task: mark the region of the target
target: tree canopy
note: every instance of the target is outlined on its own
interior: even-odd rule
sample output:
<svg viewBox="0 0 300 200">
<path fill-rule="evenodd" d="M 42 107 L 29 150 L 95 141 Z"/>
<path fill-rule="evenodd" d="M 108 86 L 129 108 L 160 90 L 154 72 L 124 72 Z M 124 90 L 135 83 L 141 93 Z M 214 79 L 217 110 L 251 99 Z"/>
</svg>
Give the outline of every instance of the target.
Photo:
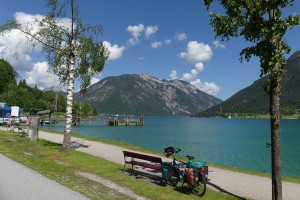
<svg viewBox="0 0 300 200">
<path fill-rule="evenodd" d="M 64 139 L 61 151 L 65 153 L 69 149 L 71 140 L 72 112 L 74 88 L 74 82 L 76 78 L 80 83 L 80 92 L 85 93 L 91 82 L 91 78 L 102 71 L 107 60 L 109 53 L 100 38 L 103 31 L 103 27 L 99 25 L 91 25 L 83 23 L 79 13 L 79 8 L 75 0 L 62 1 L 58 0 L 48 0 L 47 3 L 49 10 L 48 14 L 44 17 L 37 17 L 32 19 L 32 22 L 23 24 L 19 24 L 18 22 L 13 20 L 9 21 L 0 28 L 4 31 L 9 31 L 16 28 L 25 34 L 30 44 L 34 46 L 41 45 L 43 53 L 44 53 L 51 67 L 51 72 L 59 76 L 60 80 L 68 86 L 67 93 L 66 118 Z M 37 24 L 38 28 L 33 27 Z"/>
<path fill-rule="evenodd" d="M 8 85 L 12 84 L 16 84 L 16 80 L 18 76 L 17 72 L 14 69 L 8 62 L 2 59 L 0 59 L 0 70 L 1 74 L 0 79 L 0 93 L 4 92 L 4 91 L 8 86 Z"/>
<path fill-rule="evenodd" d="M 284 36 L 287 30 L 299 25 L 300 15 L 295 13 L 285 16 L 281 15 L 283 10 L 293 5 L 294 0 L 221 0 L 220 2 L 227 14 L 223 14 L 210 12 L 211 21 L 210 24 L 214 29 L 215 35 L 223 40 L 228 40 L 232 37 L 242 37 L 247 41 L 255 45 L 242 49 L 240 54 L 241 60 L 245 59 L 249 61 L 253 55 L 260 58 L 261 75 L 269 75 L 265 85 L 265 90 L 269 93 L 270 107 L 271 140 L 272 154 L 272 194 L 273 199 L 282 199 L 281 159 L 280 132 L 280 104 L 281 86 L 280 82 L 285 71 L 284 67 L 286 63 L 285 54 L 290 52 L 291 49 L 284 39 Z M 208 9 L 210 10 L 213 0 L 204 0 Z"/>
</svg>

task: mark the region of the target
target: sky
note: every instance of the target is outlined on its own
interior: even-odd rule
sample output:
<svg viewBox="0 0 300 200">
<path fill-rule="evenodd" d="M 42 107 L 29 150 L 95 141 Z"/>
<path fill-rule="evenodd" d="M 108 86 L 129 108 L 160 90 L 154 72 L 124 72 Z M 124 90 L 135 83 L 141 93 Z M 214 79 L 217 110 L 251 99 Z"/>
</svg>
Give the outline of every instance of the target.
<svg viewBox="0 0 300 200">
<path fill-rule="evenodd" d="M 103 34 L 99 40 L 103 41 L 110 53 L 108 61 L 101 73 L 91 79 L 93 83 L 110 76 L 118 76 L 124 74 L 137 74 L 146 73 L 159 79 L 178 79 L 186 81 L 194 85 L 201 90 L 224 101 L 242 89 L 249 86 L 256 80 L 260 78 L 260 68 L 258 59 L 254 58 L 247 62 L 239 63 L 240 50 L 251 45 L 242 38 L 233 38 L 229 41 L 223 42 L 215 36 L 210 23 L 209 13 L 206 9 L 202 0 L 85 0 L 79 0 L 80 15 L 84 23 L 94 25 L 102 25 L 104 29 Z M 15 29 L 8 35 L 0 35 L 0 57 L 8 61 L 20 75 L 20 79 L 25 79 L 28 85 L 37 86 L 42 89 L 60 85 L 58 77 L 47 73 L 50 67 L 40 47 L 33 48 L 27 43 L 24 35 Z M 12 19 L 22 22 L 29 20 L 33 17 L 44 17 L 47 13 L 46 0 L 0 0 L 0 24 Z M 296 27 L 291 31 L 286 32 L 285 39 L 292 48 L 291 53 L 286 55 L 287 59 L 292 53 L 300 49 L 300 28 Z M 296 1 L 295 6 L 284 13 L 288 14 L 300 11 L 300 2 Z M 78 90 L 79 83 L 75 82 L 75 90 Z M 216 7 L 215 12 L 220 8 Z"/>
</svg>

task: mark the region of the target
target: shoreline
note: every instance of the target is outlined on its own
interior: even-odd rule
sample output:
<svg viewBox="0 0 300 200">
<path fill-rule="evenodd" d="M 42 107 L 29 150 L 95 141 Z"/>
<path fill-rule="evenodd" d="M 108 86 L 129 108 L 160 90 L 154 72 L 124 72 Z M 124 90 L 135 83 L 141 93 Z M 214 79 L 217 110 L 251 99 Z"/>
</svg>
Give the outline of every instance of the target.
<svg viewBox="0 0 300 200">
<path fill-rule="evenodd" d="M 271 199 L 271 178 L 261 177 L 263 176 L 254 175 L 238 172 L 228 170 L 209 166 L 209 187 L 215 190 L 229 194 L 233 194 L 236 196 L 249 198 L 254 199 Z M 122 151 L 126 148 L 111 144 L 107 144 L 102 142 L 96 141 L 92 141 L 73 136 L 72 141 L 76 142 L 76 141 L 85 146 L 88 146 L 88 148 L 77 148 L 76 150 L 92 155 L 103 158 L 110 161 L 120 164 L 124 165 L 124 157 Z M 300 199 L 300 184 L 296 183 L 289 182 L 283 181 L 283 193 L 286 199 Z M 40 131 L 40 138 L 46 139 L 54 142 L 61 143 L 63 139 L 63 134 L 56 134 L 43 131 Z M 163 161 L 167 159 L 162 157 Z M 111 152 L 108 155 L 107 152 Z"/>
<path fill-rule="evenodd" d="M 103 143 L 111 145 L 116 145 L 122 148 L 123 148 L 136 151 L 140 151 L 142 152 L 151 154 L 162 157 L 163 159 L 165 158 L 163 153 L 161 152 L 150 149 L 148 149 L 141 147 L 132 145 L 124 142 L 113 140 L 111 140 L 100 138 L 91 137 L 83 135 L 76 133 L 72 133 L 72 137 L 80 138 L 82 139 L 94 141 Z M 255 175 L 263 177 L 270 178 L 272 174 L 266 172 L 258 171 L 243 169 L 236 167 L 228 165 L 224 165 L 216 163 L 212 163 L 208 162 L 206 163 L 214 167 L 218 168 L 235 172 L 243 173 L 251 175 Z M 281 176 L 283 177 L 283 181 L 286 181 L 300 184 L 300 177 L 294 176 Z M 63 135 L 64 133 L 59 131 L 55 131 L 44 129 L 41 130 L 41 131 Z M 180 159 L 183 160 L 187 159 L 185 157 L 178 156 L 176 157 Z"/>
<path fill-rule="evenodd" d="M 272 195 L 271 196 L 272 190 L 271 179 L 266 177 L 228 170 L 208 165 L 209 167 L 209 172 L 208 179 L 209 177 L 208 187 L 218 192 L 219 192 L 240 198 L 242 197 L 251 199 L 266 200 L 271 199 Z M 82 138 L 72 135 L 72 142 L 79 145 L 76 151 L 84 152 L 84 153 L 98 157 L 100 157 L 112 162 L 123 165 L 124 163 L 124 157 L 122 151 L 127 149 L 130 150 L 132 146 L 123 147 L 127 144 L 120 146 L 118 145 L 121 143 L 110 141 L 109 144 L 100 141 L 85 139 L 89 137 Z M 283 194 L 286 199 L 300 199 L 300 184 L 283 181 Z M 59 134 L 39 130 L 39 138 L 61 144 L 63 140 L 63 134 Z M 134 151 L 139 151 L 145 154 L 145 152 L 142 148 L 134 147 Z M 161 156 L 164 162 L 167 158 Z"/>
</svg>

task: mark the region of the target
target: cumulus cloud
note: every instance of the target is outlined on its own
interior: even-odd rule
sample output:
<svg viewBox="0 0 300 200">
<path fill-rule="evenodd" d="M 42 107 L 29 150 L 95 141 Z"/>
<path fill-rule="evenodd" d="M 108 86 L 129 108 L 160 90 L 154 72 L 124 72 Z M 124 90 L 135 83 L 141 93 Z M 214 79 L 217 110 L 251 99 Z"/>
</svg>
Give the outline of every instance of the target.
<svg viewBox="0 0 300 200">
<path fill-rule="evenodd" d="M 163 43 L 167 45 L 171 44 L 173 42 L 169 39 L 166 39 L 166 41 L 165 39 Z"/>
<path fill-rule="evenodd" d="M 198 43 L 197 41 L 192 41 L 187 44 L 187 51 L 185 52 L 181 52 L 179 55 L 179 56 L 187 61 L 187 62 L 194 63 L 202 62 L 210 60 L 213 54 L 212 50 L 210 46 L 201 42 L 202 43 Z"/>
<path fill-rule="evenodd" d="M 22 28 L 26 30 L 31 32 L 32 33 L 36 33 L 39 29 L 39 24 L 37 24 L 45 18 L 45 16 L 37 14 L 35 15 L 33 15 L 21 12 L 16 12 L 14 15 L 15 20 L 22 26 Z M 70 22 L 68 22 L 69 24 L 70 26 Z"/>
<path fill-rule="evenodd" d="M 217 48 L 226 48 L 225 45 L 221 44 L 218 40 L 214 40 L 216 41 L 213 41 L 213 43 L 216 49 Z"/>
<path fill-rule="evenodd" d="M 33 50 L 31 46 L 31 45 L 26 42 L 27 40 L 24 34 L 17 30 L 13 30 L 9 32 L 11 33 L 6 33 L 2 35 L 0 35 L 0 57 L 4 59 L 9 62 L 12 66 L 14 66 L 16 70 L 27 71 L 31 69 L 31 58 L 30 54 Z"/>
<path fill-rule="evenodd" d="M 35 51 L 41 51 L 41 45 L 33 46 L 26 41 L 28 41 L 25 34 L 20 31 L 16 29 L 4 33 L 0 35 L 0 57 L 6 60 L 13 66 L 14 66 L 17 71 L 28 71 L 32 69 L 31 60 L 31 53 Z M 27 25 L 26 29 L 31 31 L 33 33 L 38 31 L 38 25 L 36 20 L 40 20 L 45 17 L 41 15 L 32 15 L 20 12 L 16 12 L 14 16 L 15 20 L 20 24 Z"/>
<path fill-rule="evenodd" d="M 188 81 L 189 82 L 194 80 L 197 76 L 204 68 L 203 63 L 196 63 L 195 66 L 195 68 L 193 69 L 188 73 L 183 74 L 182 80 Z"/>
<path fill-rule="evenodd" d="M 148 38 L 156 32 L 158 31 L 158 26 L 157 25 L 155 26 L 147 26 L 145 31 L 145 35 L 147 39 Z"/>
<path fill-rule="evenodd" d="M 162 42 L 156 41 L 152 43 L 151 44 L 152 49 L 153 48 L 157 48 L 162 46 Z"/>
<path fill-rule="evenodd" d="M 42 46 L 38 43 L 33 48 L 32 44 L 28 43 L 28 39 L 26 35 L 17 29 L 13 29 L 8 32 L 6 32 L 0 35 L 0 57 L 6 60 L 14 67 L 16 71 L 23 71 L 27 72 L 32 69 L 31 56 L 32 52 L 40 52 Z M 39 29 L 39 23 L 45 16 L 37 14 L 33 15 L 21 12 L 16 12 L 14 15 L 15 21 L 21 25 L 22 29 L 32 33 L 36 33 Z M 70 27 L 70 19 L 64 18 L 59 20 L 59 25 L 66 28 Z"/>
<path fill-rule="evenodd" d="M 176 70 L 172 70 L 169 76 L 170 76 L 171 79 L 174 80 L 172 79 L 177 79 L 177 71 Z"/>
<path fill-rule="evenodd" d="M 91 81 L 91 85 L 95 84 L 100 81 L 100 79 L 96 77 L 92 77 Z"/>
<path fill-rule="evenodd" d="M 164 40 L 163 42 L 159 41 L 155 41 L 151 43 L 151 47 L 154 48 L 163 47 L 163 46 L 171 44 L 172 41 L 168 39 Z"/>
<path fill-rule="evenodd" d="M 220 87 L 216 84 L 213 81 L 212 83 L 206 82 L 201 82 L 199 78 L 197 78 L 202 71 L 204 70 L 204 66 L 203 62 L 210 60 L 213 54 L 213 52 L 210 46 L 206 44 L 197 42 L 198 41 L 192 41 L 187 44 L 187 47 L 186 52 L 180 52 L 179 56 L 184 59 L 188 62 L 193 63 L 195 64 L 193 69 L 189 72 L 183 74 L 181 80 L 187 81 L 188 82 L 196 87 L 200 90 L 214 96 L 218 94 Z"/>
<path fill-rule="evenodd" d="M 138 44 L 140 42 L 139 37 L 140 39 L 141 34 L 145 29 L 144 25 L 142 24 L 137 25 L 133 26 L 129 25 L 127 29 L 127 30 L 131 35 L 132 37 L 128 40 L 129 44 L 134 45 Z"/>
<path fill-rule="evenodd" d="M 37 86 L 42 89 L 60 85 L 60 82 L 58 77 L 54 75 L 49 74 L 49 67 L 47 62 L 39 62 L 34 64 L 32 69 L 30 72 L 26 72 L 26 83 L 31 86 L 39 85 Z"/>
<path fill-rule="evenodd" d="M 127 27 L 127 31 L 131 36 L 132 37 L 128 40 L 128 44 L 132 45 L 136 45 L 140 43 L 140 38 L 143 33 L 145 34 L 145 38 L 148 39 L 154 34 L 158 31 L 158 27 L 157 25 L 153 26 L 149 26 L 145 27 L 143 24 L 138 24 L 140 25 L 130 25 Z"/>
<path fill-rule="evenodd" d="M 211 83 L 205 82 L 203 83 L 199 80 L 201 79 L 196 79 L 190 82 L 190 83 L 202 91 L 214 96 L 216 96 L 220 90 L 220 87 L 214 83 L 213 82 Z"/>
<path fill-rule="evenodd" d="M 117 45 L 111 45 L 108 41 L 104 41 L 103 43 L 106 48 L 107 48 L 110 53 L 109 54 L 108 60 L 110 61 L 111 60 L 116 60 L 120 58 L 120 56 L 121 58 L 125 49 L 125 47 L 124 46 L 120 46 L 120 47 Z"/>
<path fill-rule="evenodd" d="M 180 33 L 175 35 L 175 39 L 179 41 L 182 41 L 187 39 L 187 37 L 185 33 Z"/>
</svg>

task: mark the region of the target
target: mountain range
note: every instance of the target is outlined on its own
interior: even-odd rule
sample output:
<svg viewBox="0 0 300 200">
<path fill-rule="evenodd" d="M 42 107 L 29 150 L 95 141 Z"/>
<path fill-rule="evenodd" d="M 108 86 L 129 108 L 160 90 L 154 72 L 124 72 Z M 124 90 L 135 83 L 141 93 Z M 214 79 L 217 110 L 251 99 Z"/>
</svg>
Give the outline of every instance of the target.
<svg viewBox="0 0 300 200">
<path fill-rule="evenodd" d="M 219 116 L 223 117 L 234 116 L 234 117 L 264 114 L 269 114 L 269 98 L 267 93 L 263 89 L 264 82 L 267 80 L 268 76 L 260 78 L 251 85 L 241 90 L 237 93 L 225 101 L 218 105 L 212 107 L 205 111 L 200 112 L 197 116 L 202 117 L 214 117 Z M 281 113 L 289 115 L 293 113 L 300 108 L 300 51 L 297 51 L 289 57 L 285 66 L 286 72 L 281 82 L 282 91 L 281 104 Z"/>
<path fill-rule="evenodd" d="M 198 113 L 222 102 L 222 100 L 201 91 L 194 86 L 184 81 L 178 80 L 161 80 L 146 74 L 124 74 L 124 75 L 113 77 L 108 77 L 89 87 L 87 94 L 81 97 L 79 93 L 74 94 L 74 99 L 82 103 L 86 98 L 92 107 L 97 109 L 98 113 L 120 114 L 147 115 L 157 116 L 176 115 L 183 115 L 187 116 Z"/>
</svg>

